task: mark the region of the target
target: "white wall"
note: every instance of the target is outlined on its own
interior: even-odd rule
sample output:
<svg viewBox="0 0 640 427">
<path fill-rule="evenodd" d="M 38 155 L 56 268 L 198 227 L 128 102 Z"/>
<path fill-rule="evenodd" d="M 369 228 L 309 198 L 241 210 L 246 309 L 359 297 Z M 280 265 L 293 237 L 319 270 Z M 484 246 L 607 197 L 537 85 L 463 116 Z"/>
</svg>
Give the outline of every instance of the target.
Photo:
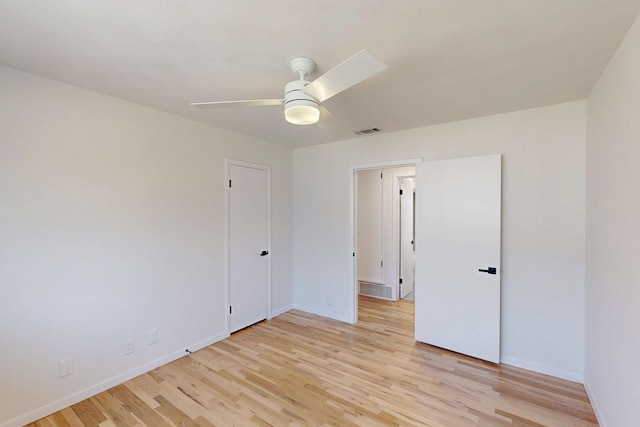
<svg viewBox="0 0 640 427">
<path fill-rule="evenodd" d="M 296 307 L 344 320 L 353 319 L 353 263 L 351 241 L 350 168 L 355 165 L 421 157 L 430 160 L 498 153 L 503 153 L 503 257 L 502 352 L 503 362 L 580 381 L 583 369 L 584 277 L 584 173 L 585 101 L 576 102 L 400 132 L 376 135 L 323 145 L 294 150 L 294 295 Z M 332 297 L 332 306 L 325 305 L 327 295 Z"/>
<path fill-rule="evenodd" d="M 154 366 L 185 354 L 185 348 L 197 348 L 224 337 L 225 170 L 225 157 L 271 165 L 273 192 L 273 310 L 279 312 L 292 306 L 292 151 L 123 101 L 0 66 L 0 300 L 0 426 L 20 425 Z M 58 359 L 75 358 L 75 374 L 58 379 Z M 159 342 L 151 346 L 144 345 L 144 333 L 157 327 Z M 124 357 L 124 342 L 133 337 L 138 342 L 135 353 Z"/>
<path fill-rule="evenodd" d="M 636 21 L 588 98 L 587 135 L 586 155 L 587 159 L 586 228 L 586 317 L 585 382 L 602 426 L 615 427 L 637 426 L 640 407 L 640 275 L 640 195 L 638 188 L 640 174 L 640 19 Z"/>
</svg>

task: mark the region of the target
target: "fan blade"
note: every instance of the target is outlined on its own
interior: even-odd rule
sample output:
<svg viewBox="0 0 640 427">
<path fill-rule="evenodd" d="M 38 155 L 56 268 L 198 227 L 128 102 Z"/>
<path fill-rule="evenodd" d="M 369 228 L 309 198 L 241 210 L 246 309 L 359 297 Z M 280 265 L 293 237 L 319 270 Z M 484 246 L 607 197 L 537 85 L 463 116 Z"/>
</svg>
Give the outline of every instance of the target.
<svg viewBox="0 0 640 427">
<path fill-rule="evenodd" d="M 264 106 L 283 105 L 285 99 L 260 99 L 256 100 L 249 100 L 227 101 L 201 102 L 192 103 L 189 105 L 199 108 L 231 107 L 244 106 Z"/>
<path fill-rule="evenodd" d="M 303 88 L 304 92 L 310 95 L 320 102 L 324 101 L 388 68 L 388 66 L 379 60 L 367 51 L 362 50 L 324 74 Z"/>
</svg>

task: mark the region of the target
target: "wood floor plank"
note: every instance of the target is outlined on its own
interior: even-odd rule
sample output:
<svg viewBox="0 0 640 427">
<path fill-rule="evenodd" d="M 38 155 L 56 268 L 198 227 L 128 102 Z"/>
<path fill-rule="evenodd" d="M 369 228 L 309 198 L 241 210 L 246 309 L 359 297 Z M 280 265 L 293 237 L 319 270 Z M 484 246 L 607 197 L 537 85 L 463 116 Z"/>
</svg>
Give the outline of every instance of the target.
<svg viewBox="0 0 640 427">
<path fill-rule="evenodd" d="M 84 425 L 74 412 L 71 407 L 69 407 L 64 409 L 59 412 L 53 414 L 47 418 L 52 418 L 52 420 L 56 426 L 61 427 L 66 427 L 67 423 L 71 427 L 83 427 Z M 64 420 L 64 422 L 57 423 L 60 415 Z"/>
<path fill-rule="evenodd" d="M 90 398 L 86 400 L 76 404 L 71 407 L 78 418 L 80 419 L 84 426 L 91 427 L 96 427 L 101 423 L 107 420 L 106 416 L 99 410 L 91 400 Z M 51 420 L 49 421 L 56 422 Z M 48 417 L 49 419 L 52 417 Z"/>
<path fill-rule="evenodd" d="M 132 415 L 146 425 L 159 426 L 167 426 L 171 425 L 168 421 L 163 418 L 159 413 L 145 404 L 143 400 L 124 385 L 119 385 L 105 392 L 112 395 L 116 399 L 125 405 Z"/>
<path fill-rule="evenodd" d="M 360 296 L 359 323 L 352 325 L 295 310 L 237 332 L 227 339 L 157 369 L 34 423 L 29 427 L 70 427 L 93 426 L 105 427 L 164 426 L 206 427 L 219 426 L 428 426 L 467 427 L 471 426 L 514 427 L 598 426 L 583 385 L 504 365 L 497 365 L 416 342 L 414 338 L 414 304 L 409 302 L 393 302 Z"/>
<path fill-rule="evenodd" d="M 102 411 L 108 420 L 113 424 L 117 426 L 127 426 L 134 425 L 137 421 L 123 403 L 118 400 L 109 393 L 102 393 L 93 397 L 93 400 L 99 404 L 102 409 Z"/>
</svg>

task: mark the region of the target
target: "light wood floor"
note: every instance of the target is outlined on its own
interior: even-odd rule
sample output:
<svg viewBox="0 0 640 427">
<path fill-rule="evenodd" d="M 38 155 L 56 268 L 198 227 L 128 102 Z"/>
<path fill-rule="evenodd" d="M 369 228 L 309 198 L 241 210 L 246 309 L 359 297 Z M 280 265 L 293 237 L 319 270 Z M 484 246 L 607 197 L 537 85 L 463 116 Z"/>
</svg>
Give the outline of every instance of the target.
<svg viewBox="0 0 640 427">
<path fill-rule="evenodd" d="M 359 324 L 350 325 L 294 310 L 236 333 L 227 339 L 134 379 L 30 425 L 33 426 L 360 426 L 597 426 L 591 405 L 581 385 L 507 366 L 497 366 L 415 342 L 413 338 L 413 302 L 392 303 L 361 296 Z"/>
</svg>

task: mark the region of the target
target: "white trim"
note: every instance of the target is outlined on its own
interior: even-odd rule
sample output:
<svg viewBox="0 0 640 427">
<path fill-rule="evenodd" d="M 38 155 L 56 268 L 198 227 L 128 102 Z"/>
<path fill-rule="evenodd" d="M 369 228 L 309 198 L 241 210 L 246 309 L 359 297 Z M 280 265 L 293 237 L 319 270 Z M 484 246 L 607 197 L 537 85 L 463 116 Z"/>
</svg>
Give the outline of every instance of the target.
<svg viewBox="0 0 640 427">
<path fill-rule="evenodd" d="M 292 305 L 288 305 L 279 309 L 274 310 L 271 314 L 271 318 L 274 318 L 289 311 L 293 309 L 295 307 Z"/>
<path fill-rule="evenodd" d="M 299 305 L 300 304 L 294 304 L 293 307 L 294 309 L 306 312 L 312 314 L 327 318 L 336 320 L 347 323 L 351 323 L 349 317 L 347 316 L 332 312 L 317 309 L 317 308 Z"/>
<path fill-rule="evenodd" d="M 574 372 L 548 365 L 536 362 L 520 359 L 502 354 L 500 357 L 500 363 L 547 375 L 566 380 L 579 383 L 583 383 L 584 378 L 582 373 Z"/>
<path fill-rule="evenodd" d="M 260 164 L 256 163 L 239 160 L 235 159 L 227 158 L 225 160 L 226 165 L 233 165 L 245 167 L 262 170 L 269 170 L 272 168 L 268 165 Z"/>
<path fill-rule="evenodd" d="M 415 158 L 411 159 L 380 162 L 353 165 L 351 167 L 352 171 L 358 170 L 377 169 L 386 169 L 398 167 L 410 166 L 414 166 L 418 163 L 422 163 L 424 161 L 423 158 Z"/>
<path fill-rule="evenodd" d="M 357 261 L 358 257 L 357 238 L 357 191 L 357 171 L 361 170 L 376 169 L 383 169 L 406 166 L 415 166 L 419 163 L 423 162 L 423 158 L 389 161 L 356 165 L 350 166 L 350 209 L 351 245 L 352 251 L 355 255 L 350 266 L 352 289 L 352 295 L 351 312 L 344 316 L 347 320 L 343 320 L 349 323 L 356 324 L 358 319 L 358 293 L 359 289 L 357 274 Z"/>
<path fill-rule="evenodd" d="M 98 394 L 173 361 L 190 354 L 185 350 L 188 349 L 192 352 L 199 350 L 215 343 L 229 337 L 228 332 L 224 332 L 197 342 L 191 345 L 163 356 L 130 370 L 73 393 L 67 396 L 39 407 L 36 409 L 0 424 L 0 427 L 20 427 L 33 422 Z"/>
<path fill-rule="evenodd" d="M 591 404 L 594 410 L 596 417 L 598 423 L 600 427 L 606 427 L 608 426 L 605 420 L 602 412 L 597 402 L 590 386 L 589 385 L 588 381 L 585 380 L 583 384 Z"/>
<path fill-rule="evenodd" d="M 358 225 L 357 221 L 358 215 L 358 192 L 357 194 L 358 180 L 357 170 L 352 166 L 350 177 L 350 197 L 351 201 L 350 210 L 350 220 L 351 234 L 352 262 L 350 267 L 351 271 L 351 281 L 354 285 L 353 286 L 352 297 L 353 301 L 351 305 L 352 311 L 347 315 L 349 323 L 354 324 L 358 322 L 358 305 L 359 285 L 357 265 L 358 265 L 358 250 L 359 252 L 357 235 Z"/>
<path fill-rule="evenodd" d="M 267 249 L 271 255 L 267 257 L 267 321 L 273 317 L 271 303 L 272 305 L 272 256 L 271 243 L 272 239 L 271 232 L 272 225 L 271 210 L 271 167 L 266 165 L 226 158 L 225 161 L 225 187 L 226 189 L 225 206 L 225 307 L 225 331 L 230 332 L 230 314 L 226 307 L 230 307 L 230 255 L 230 192 L 228 183 L 230 178 L 230 166 L 238 166 L 256 169 L 263 170 L 267 173 Z"/>
</svg>

